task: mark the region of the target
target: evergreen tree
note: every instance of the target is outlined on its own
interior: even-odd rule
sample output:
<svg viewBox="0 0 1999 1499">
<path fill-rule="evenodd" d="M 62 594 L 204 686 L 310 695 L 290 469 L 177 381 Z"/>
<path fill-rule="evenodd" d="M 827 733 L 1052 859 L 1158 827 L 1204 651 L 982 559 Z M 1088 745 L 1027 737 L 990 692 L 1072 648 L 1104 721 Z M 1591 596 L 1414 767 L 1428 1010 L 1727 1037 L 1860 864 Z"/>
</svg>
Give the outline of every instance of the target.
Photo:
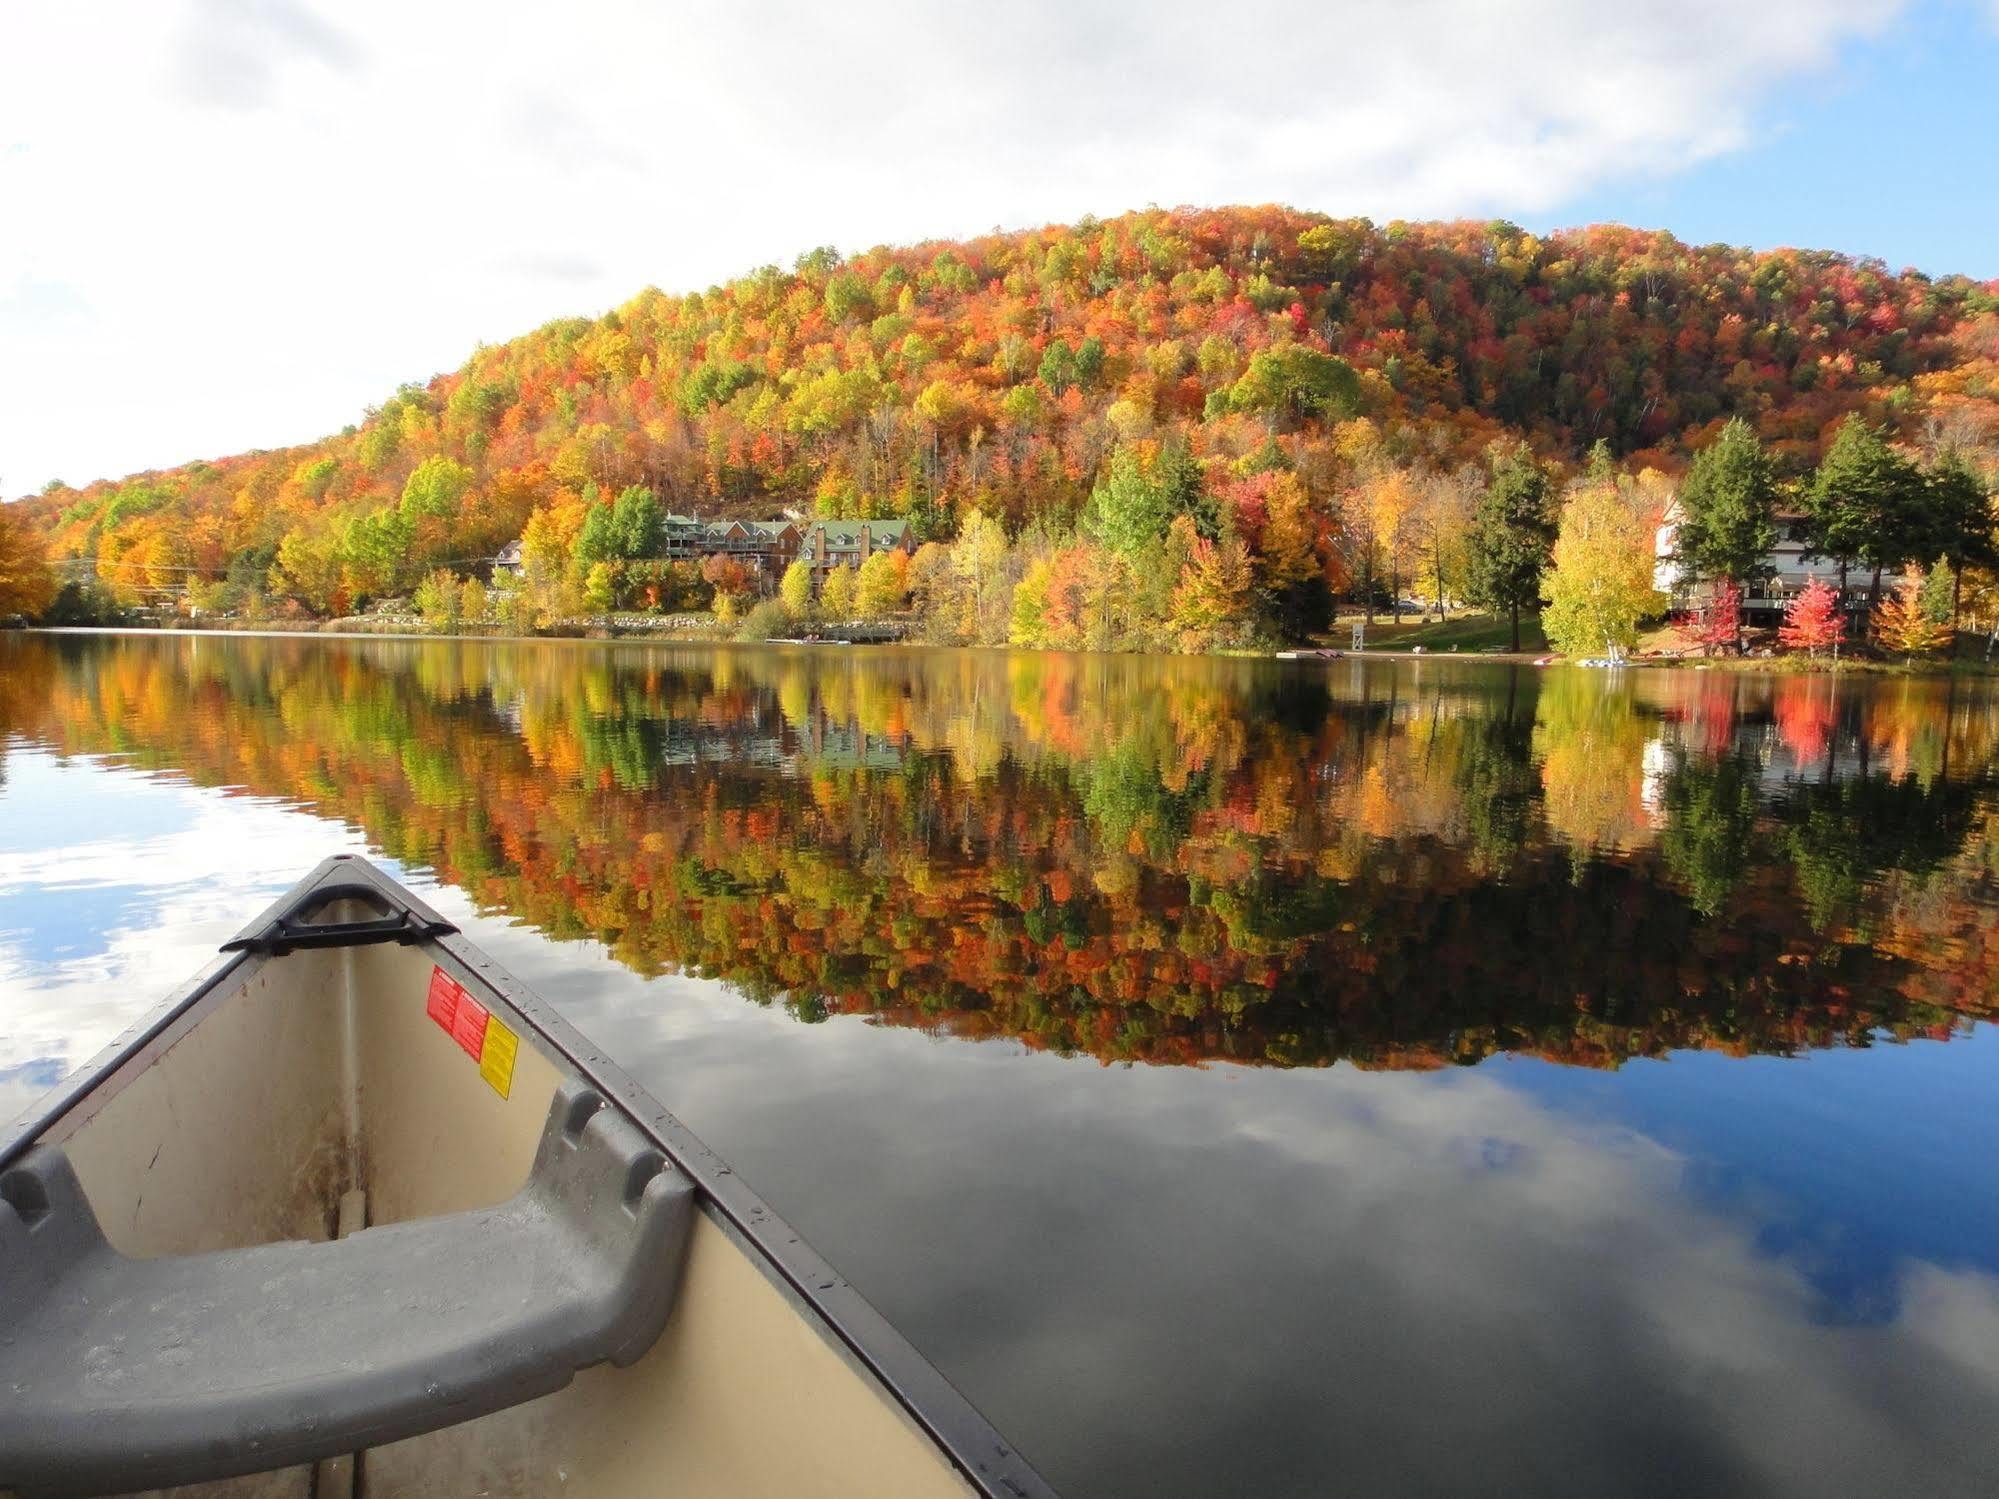
<svg viewBox="0 0 1999 1499">
<path fill-rule="evenodd" d="M 1191 516 L 1199 536 L 1212 542 L 1220 536 L 1222 527 L 1221 505 L 1207 487 L 1206 472 L 1184 439 L 1175 437 L 1163 445 L 1155 462 L 1154 475 L 1166 496 L 1169 512 Z"/>
<path fill-rule="evenodd" d="M 1468 592 L 1475 603 L 1496 613 L 1505 612 L 1510 618 L 1511 650 L 1520 650 L 1520 610 L 1539 599 L 1542 575 L 1549 562 L 1556 530 L 1550 512 L 1547 474 L 1524 451 L 1501 461 L 1475 511 L 1468 540 Z"/>
<path fill-rule="evenodd" d="M 1925 483 L 1914 465 L 1893 451 L 1882 436 L 1856 415 L 1847 416 L 1805 492 L 1814 553 L 1838 562 L 1843 593 L 1849 564 L 1858 560 L 1874 569 L 1869 603 L 1878 602 L 1881 571 L 1917 556 L 1934 555 L 1937 528 L 1931 515 Z"/>
<path fill-rule="evenodd" d="M 1777 538 L 1773 515 L 1776 493 L 1774 466 L 1753 430 L 1739 418 L 1729 421 L 1719 438 L 1696 456 L 1677 495 L 1681 514 L 1675 557 L 1693 578 L 1709 582 L 1747 582 L 1757 576 Z"/>
<path fill-rule="evenodd" d="M 1955 449 L 1947 450 L 1924 477 L 1928 491 L 1927 504 L 1936 550 L 1951 566 L 1951 623 L 1955 630 L 1959 613 L 1963 572 L 1966 567 L 1999 567 L 1999 546 L 1995 546 L 1993 500 L 1987 484 Z"/>
</svg>

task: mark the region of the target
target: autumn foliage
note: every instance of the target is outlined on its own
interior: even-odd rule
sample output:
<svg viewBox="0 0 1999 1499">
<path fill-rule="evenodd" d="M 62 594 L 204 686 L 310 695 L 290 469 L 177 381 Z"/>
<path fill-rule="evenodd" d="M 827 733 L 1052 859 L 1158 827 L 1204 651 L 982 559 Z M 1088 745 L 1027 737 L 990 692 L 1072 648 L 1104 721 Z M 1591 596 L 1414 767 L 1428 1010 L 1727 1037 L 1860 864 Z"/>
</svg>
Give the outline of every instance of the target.
<svg viewBox="0 0 1999 1499">
<path fill-rule="evenodd" d="M 1999 848 L 1999 718 L 1944 710 L 1946 688 L 1911 682 L 1880 692 L 1828 678 L 1644 671 L 1634 678 L 1432 665 L 1419 682 L 1372 673 L 1295 673 L 1258 662 L 986 653 L 776 653 L 661 647 L 609 653 L 413 642 L 0 639 L 0 736 L 300 805 L 360 829 L 374 846 L 557 940 L 592 939 L 637 973 L 697 973 L 812 1020 L 838 1014 L 1115 1060 L 1434 1068 L 1511 1050 L 1602 1068 L 1684 1047 L 1775 1053 L 1928 1034 L 1995 1017 L 1999 948 L 1987 889 Z"/>
<path fill-rule="evenodd" d="M 54 594 L 54 581 L 43 540 L 20 507 L 0 503 L 0 618 L 16 615 L 36 617 L 46 609 Z"/>
<path fill-rule="evenodd" d="M 43 492 L 27 508 L 57 559 L 82 559 L 127 603 L 180 591 L 213 606 L 335 611 L 409 591 L 435 568 L 472 569 L 526 531 L 532 556 L 569 555 L 593 510 L 638 486 L 671 511 L 906 517 L 921 539 L 951 540 L 976 509 L 1013 539 L 1041 535 L 1052 545 L 1021 555 L 1058 602 L 1048 631 L 1083 638 L 1103 625 L 1059 604 L 1102 557 L 1058 555 L 1120 463 L 1172 467 L 1164 486 L 1217 548 L 1232 516 L 1268 618 L 1302 620 L 1317 612 L 1317 590 L 1451 589 L 1451 476 L 1524 439 L 1544 463 L 1573 466 L 1599 440 L 1628 468 L 1673 471 L 1730 416 L 1744 415 L 1792 472 L 1814 461 L 1841 416 L 1990 435 L 1999 337 L 1994 288 L 1816 251 L 1751 253 L 1611 225 L 1540 237 L 1505 223 L 1387 224 L 1265 207 L 1167 211 L 842 256 L 823 250 L 698 293 L 644 292 L 601 318 L 566 318 L 473 354 L 459 370 L 396 390 L 355 427 L 316 443 Z M 1169 599 L 1148 605 L 1160 636 L 1176 627 Z M 1163 577 L 1170 595 L 1193 555 Z"/>
<path fill-rule="evenodd" d="M 1779 642 L 1788 649 L 1803 650 L 1815 658 L 1821 650 L 1836 650 L 1845 635 L 1845 622 L 1837 591 L 1823 579 L 1814 578 L 1786 604 L 1783 621 L 1778 630 Z"/>
</svg>

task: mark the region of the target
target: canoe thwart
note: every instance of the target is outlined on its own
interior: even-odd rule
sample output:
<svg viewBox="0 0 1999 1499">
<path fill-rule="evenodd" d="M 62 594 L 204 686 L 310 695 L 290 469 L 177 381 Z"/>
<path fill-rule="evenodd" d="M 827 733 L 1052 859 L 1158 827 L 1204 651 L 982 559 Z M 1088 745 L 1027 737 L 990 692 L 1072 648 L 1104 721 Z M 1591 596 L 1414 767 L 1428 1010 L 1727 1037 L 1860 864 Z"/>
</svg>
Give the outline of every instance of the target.
<svg viewBox="0 0 1999 1499">
<path fill-rule="evenodd" d="M 406 944 L 455 932 L 457 927 L 408 902 L 396 900 L 379 883 L 337 879 L 331 882 L 314 884 L 280 907 L 269 912 L 222 946 L 223 952 L 244 951 L 281 955 L 294 949 L 353 946 L 388 940 Z M 378 916 L 337 922 L 309 921 L 313 913 L 340 902 L 355 902 L 384 913 Z"/>
<path fill-rule="evenodd" d="M 567 1386 L 577 1370 L 605 1361 L 626 1366 L 653 1346 L 673 1309 L 695 1210 L 695 1188 L 628 1119 L 585 1082 L 571 1081 L 557 1089 L 526 1187 L 498 1206 L 365 1229 L 329 1243 L 284 1242 L 173 1258 L 132 1260 L 109 1246 L 64 1150 L 38 1144 L 0 1178 L 0 1485 L 28 1496 L 94 1494 L 204 1481 L 361 1451 L 515 1405 Z"/>
</svg>

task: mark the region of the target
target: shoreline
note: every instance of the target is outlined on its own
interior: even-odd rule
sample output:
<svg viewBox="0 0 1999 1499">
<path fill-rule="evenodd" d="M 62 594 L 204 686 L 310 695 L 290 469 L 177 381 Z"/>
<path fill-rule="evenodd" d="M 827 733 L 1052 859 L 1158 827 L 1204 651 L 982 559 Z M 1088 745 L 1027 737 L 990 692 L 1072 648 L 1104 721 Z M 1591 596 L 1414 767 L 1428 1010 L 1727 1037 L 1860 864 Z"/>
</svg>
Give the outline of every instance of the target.
<svg viewBox="0 0 1999 1499">
<path fill-rule="evenodd" d="M 668 644 L 688 645 L 851 649 L 885 645 L 931 649 L 959 649 L 1043 652 L 1043 647 L 1006 645 L 943 646 L 908 640 L 866 642 L 781 640 L 747 641 L 731 636 L 683 631 L 632 630 L 578 634 L 518 634 L 500 631 L 347 630 L 280 627 L 165 627 L 148 625 L 32 626 L 19 627 L 19 633 L 65 636 L 128 636 L 426 642 L 463 641 L 502 644 L 543 643 L 574 645 Z M 1958 657 L 1945 661 L 1896 662 L 1847 657 L 1835 663 L 1790 656 L 1767 657 L 1632 657 L 1617 667 L 1586 667 L 1594 671 L 1653 670 L 1714 670 L 1737 674 L 1840 676 L 1853 675 L 1934 678 L 1999 676 L 1999 661 Z M 1321 647 L 1284 647 L 1204 653 L 1215 659 L 1253 659 L 1296 665 L 1372 660 L 1418 663 L 1439 662 L 1548 667 L 1579 665 L 1555 652 L 1465 651 L 1398 649 L 1340 649 L 1338 656 L 1286 660 L 1282 652 Z M 1199 658 L 1182 652 L 1067 652 L 1067 654 L 1141 655 Z"/>
</svg>

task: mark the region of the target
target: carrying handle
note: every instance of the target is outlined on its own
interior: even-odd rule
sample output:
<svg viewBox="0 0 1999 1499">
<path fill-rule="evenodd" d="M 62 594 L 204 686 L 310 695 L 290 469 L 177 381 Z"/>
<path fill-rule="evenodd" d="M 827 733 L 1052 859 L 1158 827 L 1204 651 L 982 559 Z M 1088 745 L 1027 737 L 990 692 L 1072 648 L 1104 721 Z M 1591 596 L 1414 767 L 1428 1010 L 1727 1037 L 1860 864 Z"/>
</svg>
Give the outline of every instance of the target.
<svg viewBox="0 0 1999 1499">
<path fill-rule="evenodd" d="M 417 912 L 396 902 L 378 885 L 355 881 L 318 885 L 307 890 L 254 931 L 246 932 L 224 944 L 221 951 L 246 951 L 278 956 L 296 949 L 357 946 L 383 942 L 408 944 L 457 931 L 452 924 Z M 356 901 L 383 912 L 383 916 L 339 922 L 316 922 L 306 919 L 311 913 L 342 900 Z"/>
</svg>

